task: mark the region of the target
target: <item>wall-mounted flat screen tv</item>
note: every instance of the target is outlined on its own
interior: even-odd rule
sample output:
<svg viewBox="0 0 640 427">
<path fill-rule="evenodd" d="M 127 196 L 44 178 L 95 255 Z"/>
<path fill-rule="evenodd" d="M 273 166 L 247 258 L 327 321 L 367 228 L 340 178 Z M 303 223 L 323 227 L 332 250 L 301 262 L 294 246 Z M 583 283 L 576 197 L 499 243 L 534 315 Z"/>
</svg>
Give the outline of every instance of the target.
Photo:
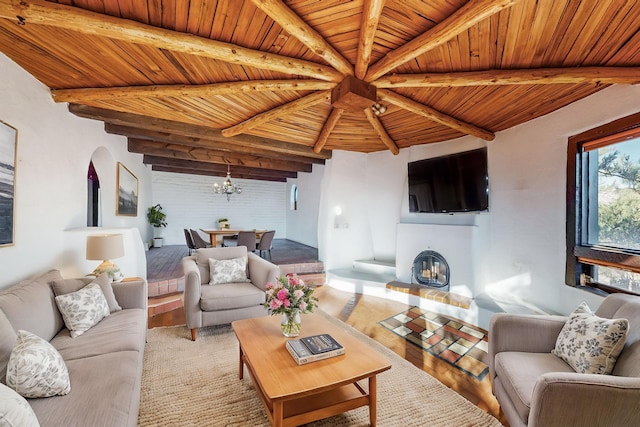
<svg viewBox="0 0 640 427">
<path fill-rule="evenodd" d="M 432 213 L 476 212 L 488 210 L 489 204 L 487 154 L 487 148 L 475 150 L 412 162 L 408 163 L 408 180 L 409 212 Z"/>
</svg>

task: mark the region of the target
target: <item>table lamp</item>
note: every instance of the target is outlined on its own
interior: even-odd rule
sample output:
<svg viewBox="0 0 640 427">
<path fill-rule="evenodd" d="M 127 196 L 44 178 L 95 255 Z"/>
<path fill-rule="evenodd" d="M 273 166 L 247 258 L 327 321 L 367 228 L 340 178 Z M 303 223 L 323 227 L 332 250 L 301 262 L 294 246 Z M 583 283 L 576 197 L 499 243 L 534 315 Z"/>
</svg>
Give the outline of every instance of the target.
<svg viewBox="0 0 640 427">
<path fill-rule="evenodd" d="M 110 259 L 124 257 L 124 253 L 123 234 L 104 234 L 102 235 L 91 235 L 87 236 L 86 254 L 86 260 L 104 260 L 93 272 L 88 275 L 93 276 L 98 276 L 106 271 L 113 282 L 122 280 L 123 276 L 120 270 Z"/>
</svg>

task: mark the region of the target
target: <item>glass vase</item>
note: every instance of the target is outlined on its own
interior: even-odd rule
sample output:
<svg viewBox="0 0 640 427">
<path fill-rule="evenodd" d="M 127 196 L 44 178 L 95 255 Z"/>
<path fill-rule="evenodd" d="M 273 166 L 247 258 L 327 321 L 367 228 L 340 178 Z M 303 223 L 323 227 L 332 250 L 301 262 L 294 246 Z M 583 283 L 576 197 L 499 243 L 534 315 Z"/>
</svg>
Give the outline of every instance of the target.
<svg viewBox="0 0 640 427">
<path fill-rule="evenodd" d="M 298 310 L 294 310 L 287 313 L 282 313 L 281 324 L 281 331 L 285 337 L 296 337 L 300 335 L 301 327 L 301 321 L 300 314 Z"/>
</svg>

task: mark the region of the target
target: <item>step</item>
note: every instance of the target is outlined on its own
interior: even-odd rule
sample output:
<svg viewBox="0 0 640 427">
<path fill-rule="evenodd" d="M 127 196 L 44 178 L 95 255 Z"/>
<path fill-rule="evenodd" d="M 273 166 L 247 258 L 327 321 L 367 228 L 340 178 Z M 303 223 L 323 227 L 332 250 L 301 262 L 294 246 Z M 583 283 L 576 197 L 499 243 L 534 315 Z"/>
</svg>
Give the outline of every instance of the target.
<svg viewBox="0 0 640 427">
<path fill-rule="evenodd" d="M 151 297 L 148 300 L 148 316 L 153 316 L 159 314 L 168 312 L 183 307 L 182 294 L 181 292 L 177 293 L 167 294 L 161 296 Z"/>
<path fill-rule="evenodd" d="M 160 280 L 148 281 L 148 297 L 156 297 L 175 293 L 184 291 L 185 279 L 183 275 L 183 277 Z"/>
<path fill-rule="evenodd" d="M 395 261 L 384 261 L 378 260 L 372 259 L 374 260 L 355 260 L 353 263 L 353 270 L 361 272 L 395 277 L 396 273 Z"/>
</svg>

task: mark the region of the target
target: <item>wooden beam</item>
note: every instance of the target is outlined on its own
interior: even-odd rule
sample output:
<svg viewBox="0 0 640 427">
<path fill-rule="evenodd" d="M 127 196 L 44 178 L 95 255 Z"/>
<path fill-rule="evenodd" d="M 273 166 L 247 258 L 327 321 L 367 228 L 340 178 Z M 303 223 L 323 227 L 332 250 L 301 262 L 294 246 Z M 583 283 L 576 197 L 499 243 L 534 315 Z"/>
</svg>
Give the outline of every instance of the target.
<svg viewBox="0 0 640 427">
<path fill-rule="evenodd" d="M 313 166 L 308 163 L 304 163 L 262 158 L 263 157 L 248 155 L 242 155 L 219 151 L 200 148 L 188 147 L 182 145 L 152 142 L 150 141 L 128 138 L 128 149 L 130 152 L 150 155 L 162 157 L 167 157 L 186 160 L 195 160 L 205 162 L 233 165 L 238 165 L 258 168 L 279 170 L 286 171 L 294 171 L 311 172 Z"/>
<path fill-rule="evenodd" d="M 254 5 L 261 10 L 282 27 L 286 31 L 297 39 L 317 55 L 319 56 L 341 73 L 345 75 L 353 75 L 353 66 L 329 43 L 315 30 L 303 20 L 292 10 L 280 0 L 251 0 Z"/>
<path fill-rule="evenodd" d="M 51 91 L 54 101 L 59 102 L 82 103 L 99 100 L 130 99 L 167 97 L 210 97 L 214 96 L 240 93 L 283 90 L 290 91 L 329 90 L 336 86 L 336 83 L 317 80 L 293 80 L 264 80 L 229 82 L 201 85 L 160 85 L 92 88 L 59 89 Z"/>
<path fill-rule="evenodd" d="M 220 130 L 202 126 L 128 113 L 76 104 L 70 104 L 68 108 L 70 112 L 80 117 L 102 121 L 106 123 L 128 126 L 180 135 L 195 138 L 206 138 L 212 140 L 230 142 L 250 147 L 267 149 L 277 152 L 321 159 L 331 159 L 331 151 L 325 150 L 315 154 L 312 147 L 276 140 L 249 135 L 241 135 L 231 138 L 223 137 Z"/>
<path fill-rule="evenodd" d="M 387 89 L 379 89 L 378 94 L 380 99 L 388 102 L 414 113 L 461 132 L 478 137 L 485 140 L 490 141 L 495 138 L 495 134 L 492 132 L 474 125 L 452 117 L 430 107 L 405 97 Z"/>
<path fill-rule="evenodd" d="M 47 1 L 37 0 L 0 0 L 0 18 L 8 19 L 23 25 L 45 25 L 94 36 L 98 36 L 167 50 L 216 59 L 229 63 L 315 78 L 328 81 L 340 81 L 344 77 L 341 73 L 330 67 L 307 61 L 247 48 L 230 43 L 213 40 L 186 33 L 168 30 L 137 22 Z"/>
<path fill-rule="evenodd" d="M 293 101 L 254 116 L 238 124 L 222 130 L 222 135 L 226 137 L 235 136 L 246 132 L 262 124 L 287 115 L 292 112 L 304 109 L 324 101 L 330 99 L 331 95 L 331 91 L 318 91 Z"/>
<path fill-rule="evenodd" d="M 118 125 L 110 123 L 105 123 L 105 131 L 110 134 L 122 135 L 131 138 L 148 140 L 152 141 L 183 145 L 187 146 L 234 153 L 251 154 L 263 157 L 305 163 L 325 164 L 325 160 L 310 157 L 278 152 L 262 148 L 251 147 L 241 144 L 235 143 L 229 139 L 213 140 L 208 138 L 192 137 L 171 133 L 138 128 L 138 127 Z"/>
<path fill-rule="evenodd" d="M 370 67 L 364 80 L 371 82 L 397 67 L 438 46 L 447 42 L 476 24 L 505 9 L 509 8 L 522 0 L 470 0 L 469 2 L 429 30 L 398 48 L 389 52 L 381 59 Z"/>
<path fill-rule="evenodd" d="M 324 124 L 319 136 L 313 148 L 315 152 L 320 152 L 324 147 L 330 134 L 333 130 L 340 118 L 343 114 L 345 110 L 338 108 L 333 108 L 327 120 Z"/>
<path fill-rule="evenodd" d="M 391 88 L 410 87 L 414 88 L 427 87 L 454 87 L 477 86 L 516 85 L 578 84 L 586 83 L 607 84 L 640 84 L 640 67 L 569 67 L 567 68 L 551 68 L 504 70 L 499 69 L 467 72 L 414 74 L 397 74 L 381 77 L 372 83 L 379 88 Z"/>
<path fill-rule="evenodd" d="M 377 116 L 373 112 L 369 107 L 363 110 L 368 120 L 382 141 L 389 150 L 395 155 L 399 155 L 399 149 L 395 141 L 389 136 L 384 127 Z"/>
<path fill-rule="evenodd" d="M 212 176 L 226 177 L 226 170 L 225 173 L 209 171 L 198 169 L 180 168 L 176 167 L 156 165 L 152 165 L 152 171 L 197 175 Z M 243 179 L 278 182 L 286 182 L 288 178 L 280 177 L 262 177 L 258 175 L 248 174 L 241 174 L 232 172 L 232 180 L 237 179 Z"/>
<path fill-rule="evenodd" d="M 227 171 L 227 165 L 213 163 L 179 159 L 164 157 L 145 155 L 143 157 L 143 163 L 146 164 L 184 169 L 199 170 L 220 173 L 220 176 L 225 176 Z M 297 177 L 297 172 L 289 171 L 281 171 L 269 169 L 255 168 L 240 166 L 234 166 L 233 169 L 234 174 L 252 175 L 266 177 L 285 178 L 293 178 Z"/>
<path fill-rule="evenodd" d="M 358 50 L 355 67 L 355 75 L 358 79 L 363 80 L 366 74 L 367 68 L 371 59 L 375 35 L 383 8 L 386 0 L 364 0 L 364 4 L 362 10 L 362 17 L 360 27 L 360 32 L 358 44 Z"/>
</svg>

